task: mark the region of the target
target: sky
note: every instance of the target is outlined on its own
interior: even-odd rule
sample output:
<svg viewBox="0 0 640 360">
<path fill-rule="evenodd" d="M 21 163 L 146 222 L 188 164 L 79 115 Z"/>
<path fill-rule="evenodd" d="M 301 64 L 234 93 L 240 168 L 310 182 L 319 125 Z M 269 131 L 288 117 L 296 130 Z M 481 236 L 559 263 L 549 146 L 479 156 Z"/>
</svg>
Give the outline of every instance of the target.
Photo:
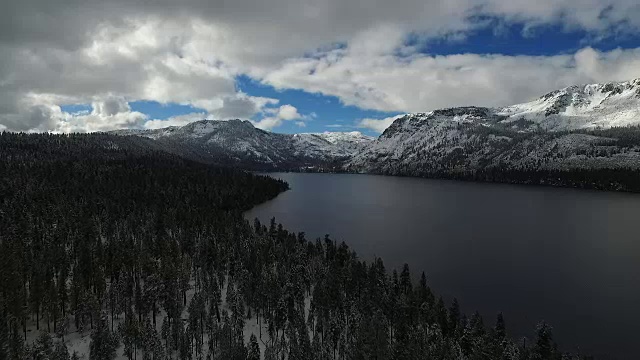
<svg viewBox="0 0 640 360">
<path fill-rule="evenodd" d="M 187 0 L 183 1 L 168 0 L 21 0 L 5 4 L 0 15 L 0 130 L 35 132 L 91 132 L 128 128 L 147 129 L 182 125 L 201 119 L 250 119 L 257 128 L 277 132 L 359 131 L 371 135 L 379 134 L 400 114 L 456 106 L 504 106 L 528 101 L 552 90 L 576 84 L 624 81 L 640 77 L 640 4 L 635 0 Z"/>
</svg>

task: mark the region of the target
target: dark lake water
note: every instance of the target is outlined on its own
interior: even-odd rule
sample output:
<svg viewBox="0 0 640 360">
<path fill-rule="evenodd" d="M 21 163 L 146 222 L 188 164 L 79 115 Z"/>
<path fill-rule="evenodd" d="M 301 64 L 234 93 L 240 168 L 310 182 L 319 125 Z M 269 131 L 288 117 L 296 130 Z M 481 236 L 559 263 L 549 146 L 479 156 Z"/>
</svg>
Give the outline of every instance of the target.
<svg viewBox="0 0 640 360">
<path fill-rule="evenodd" d="M 640 359 L 640 195 L 565 189 L 363 175 L 278 173 L 270 175 L 287 181 L 292 189 L 246 213 L 248 219 L 257 217 L 265 224 L 273 217 L 291 231 L 304 231 L 311 240 L 329 233 L 332 238 L 345 242 L 363 258 L 382 257 L 389 270 L 406 262 L 415 274 L 426 272 L 431 289 L 448 300 L 457 297 L 467 315 L 478 309 L 487 323 L 493 324 L 497 312 L 504 312 L 508 328 L 514 337 L 532 337 L 536 323 L 543 318 L 554 327 L 554 335 L 563 350 L 577 350 L 606 359 Z"/>
</svg>

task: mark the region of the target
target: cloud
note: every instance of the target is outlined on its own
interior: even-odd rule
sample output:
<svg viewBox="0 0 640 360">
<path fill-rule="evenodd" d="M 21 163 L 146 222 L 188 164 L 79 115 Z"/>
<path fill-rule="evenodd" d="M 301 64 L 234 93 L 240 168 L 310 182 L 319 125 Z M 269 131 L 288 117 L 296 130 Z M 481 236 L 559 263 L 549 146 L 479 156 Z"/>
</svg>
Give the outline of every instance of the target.
<svg viewBox="0 0 640 360">
<path fill-rule="evenodd" d="M 291 121 L 295 120 L 308 119 L 309 116 L 302 115 L 298 112 L 297 108 L 289 104 L 285 104 L 277 108 L 271 108 L 264 110 L 269 115 L 265 117 L 258 121 L 254 121 L 254 126 L 264 130 L 270 130 L 281 125 L 285 121 Z M 295 123 L 300 127 L 306 126 L 305 122 L 299 121 Z"/>
<path fill-rule="evenodd" d="M 147 115 L 139 112 L 129 112 L 122 112 L 111 115 L 98 115 L 94 114 L 74 116 L 69 116 L 65 113 L 57 125 L 55 131 L 67 133 L 72 132 L 88 132 L 107 131 L 117 129 L 140 128 L 143 123 L 147 119 Z"/>
<path fill-rule="evenodd" d="M 484 17 L 498 18 L 501 24 L 520 23 L 528 32 L 552 24 L 567 30 L 582 29 L 592 38 L 601 39 L 613 35 L 637 34 L 640 29 L 640 8 L 635 0 L 538 0 L 401 0 L 393 1 L 373 0 L 363 7 L 361 0 L 266 0 L 258 2 L 250 0 L 220 1 L 189 0 L 178 3 L 172 1 L 112 0 L 95 1 L 65 0 L 56 1 L 24 0 L 6 3 L 0 15 L 0 125 L 11 130 L 40 131 L 71 129 L 79 131 L 145 125 L 144 116 L 120 107 L 123 103 L 112 99 L 125 99 L 127 103 L 144 100 L 192 105 L 217 118 L 254 118 L 279 101 L 242 93 L 237 89 L 236 76 L 245 75 L 282 89 L 295 88 L 337 96 L 345 103 L 367 108 L 400 111 L 422 111 L 436 107 L 464 104 L 505 104 L 526 99 L 557 87 L 579 82 L 619 80 L 638 76 L 637 50 L 618 50 L 602 53 L 586 48 L 574 54 L 545 57 L 533 57 L 468 54 L 441 56 L 419 54 L 404 43 L 409 35 L 425 39 L 458 39 L 488 24 L 477 19 Z M 60 110 L 62 105 L 91 104 L 97 99 L 101 101 L 90 114 L 67 114 Z M 287 120 L 267 113 L 261 125 L 270 129 Z"/>
<path fill-rule="evenodd" d="M 363 56 L 347 47 L 316 54 L 312 57 L 299 58 L 287 61 L 282 67 L 266 76 L 262 81 L 277 88 L 296 88 L 338 97 L 347 105 L 354 105 L 361 108 L 392 112 L 419 112 L 445 107 L 466 105 L 501 106 L 530 100 L 551 90 L 574 84 L 623 80 L 640 77 L 640 49 L 600 52 L 588 47 L 570 55 L 544 56 L 513 56 L 468 54 L 440 56 L 413 53 L 408 57 L 400 57 L 395 55 Z"/>
<path fill-rule="evenodd" d="M 95 101 L 92 103 L 93 110 L 92 114 L 100 116 L 111 116 L 115 115 L 119 113 L 130 112 L 131 109 L 128 103 L 123 98 L 119 97 L 108 97 L 108 98 Z"/>
<path fill-rule="evenodd" d="M 92 103 L 92 110 L 90 113 L 84 112 L 73 113 L 63 112 L 60 107 L 54 105 L 50 105 L 51 112 L 49 116 L 55 123 L 54 131 L 59 132 L 86 132 L 107 131 L 116 129 L 133 128 L 139 128 L 147 119 L 147 115 L 136 111 L 132 111 L 127 101 L 123 97 L 107 96 L 109 97 L 95 99 Z"/>
<path fill-rule="evenodd" d="M 277 116 L 283 120 L 293 120 L 302 118 L 302 115 L 299 114 L 297 108 L 291 105 L 286 104 L 288 105 L 282 105 L 278 110 Z"/>
<path fill-rule="evenodd" d="M 238 118 L 245 119 L 250 118 L 254 115 L 266 110 L 265 106 L 278 104 L 279 100 L 270 98 L 249 96 L 243 93 L 239 93 L 231 95 L 226 95 L 211 99 L 195 100 L 188 103 L 194 106 L 208 111 L 214 119 L 224 120 Z"/>
<path fill-rule="evenodd" d="M 278 52 L 285 58 L 315 47 L 348 40 L 364 29 L 383 23 L 432 34 L 463 30 L 471 26 L 468 18 L 476 13 L 504 17 L 511 21 L 523 21 L 534 25 L 562 22 L 568 27 L 579 27 L 594 31 L 619 27 L 638 28 L 639 11 L 636 0 L 568 0 L 564 1 L 548 0 L 531 1 L 527 0 L 398 0 L 393 2 L 373 0 L 364 7 L 359 0 L 328 0 L 320 2 L 308 0 L 264 0 L 257 4 L 253 0 L 219 1 L 188 0 L 177 3 L 165 0 L 151 2 L 138 0 L 108 0 L 100 1 L 60 0 L 54 5 L 44 0 L 25 0 L 7 4 L 0 18 L 0 40 L 12 43 L 54 43 L 56 47 L 71 48 L 90 42 L 85 34 L 94 35 L 97 28 L 108 24 L 123 28 L 128 19 L 144 18 L 155 19 L 177 19 L 183 23 L 190 19 L 200 19 L 194 26 L 169 29 L 173 34 L 179 30 L 199 31 L 205 24 L 215 24 L 206 33 L 206 39 L 217 44 L 208 52 L 216 52 L 230 63 L 242 59 L 247 63 L 262 63 L 273 61 Z M 176 47 L 184 43 L 184 38 L 176 38 Z"/>
<path fill-rule="evenodd" d="M 53 40 L 46 46 L 0 43 L 0 123 L 12 130 L 29 131 L 58 131 L 63 128 L 81 131 L 108 128 L 107 124 L 97 126 L 98 119 L 113 120 L 111 128 L 115 129 L 124 124 L 139 125 L 139 114 L 130 115 L 137 119 L 123 119 L 123 102 L 114 99 L 127 99 L 127 102 L 143 100 L 190 105 L 203 109 L 217 118 L 249 118 L 259 113 L 269 104 L 276 104 L 279 100 L 253 96 L 237 91 L 235 80 L 236 72 L 215 59 L 204 59 L 190 53 L 192 44 L 202 35 L 192 29 L 195 19 L 163 20 L 152 18 L 128 18 L 120 22 L 99 24 L 87 35 L 92 37 L 74 47 L 56 47 Z M 57 110 L 61 105 L 92 104 L 94 111 L 91 117 L 72 117 Z M 92 121 L 83 128 L 81 121 Z M 94 103 L 95 99 L 105 99 L 100 103 Z"/>
<path fill-rule="evenodd" d="M 187 114 L 175 116 L 164 120 L 153 119 L 155 120 L 149 120 L 145 122 L 143 127 L 146 129 L 156 129 L 168 127 L 173 126 L 182 126 L 186 125 L 191 122 L 207 119 L 211 119 L 209 115 L 205 113 L 191 113 Z"/>
<path fill-rule="evenodd" d="M 395 116 L 393 117 L 389 117 L 382 119 L 377 119 L 369 118 L 361 119 L 358 123 L 358 127 L 370 129 L 376 132 L 381 133 L 395 121 L 399 116 Z"/>
</svg>

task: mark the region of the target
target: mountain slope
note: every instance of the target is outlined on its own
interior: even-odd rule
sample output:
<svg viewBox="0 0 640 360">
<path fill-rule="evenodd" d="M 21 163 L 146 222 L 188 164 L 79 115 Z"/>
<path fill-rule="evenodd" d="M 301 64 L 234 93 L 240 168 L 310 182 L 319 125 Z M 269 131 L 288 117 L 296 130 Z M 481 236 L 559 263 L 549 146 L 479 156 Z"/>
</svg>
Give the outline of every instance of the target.
<svg viewBox="0 0 640 360">
<path fill-rule="evenodd" d="M 605 169 L 636 173 L 640 167 L 640 79 L 629 82 L 575 86 L 552 92 L 531 102 L 502 108 L 462 107 L 438 110 L 426 113 L 407 114 L 395 120 L 380 137 L 350 159 L 345 165 L 346 171 L 395 175 L 481 179 L 493 177 L 485 174 L 548 172 L 556 176 L 558 172 L 595 171 Z"/>
<path fill-rule="evenodd" d="M 376 140 L 363 151 L 357 154 L 345 165 L 349 171 L 380 173 L 398 175 L 427 176 L 435 174 L 471 172 L 487 168 L 522 170 L 558 170 L 608 168 L 640 168 L 640 143 L 628 142 L 620 145 L 618 137 L 627 134 L 640 134 L 638 128 L 630 128 L 617 134 L 607 134 L 600 130 L 552 131 L 521 130 L 518 126 L 485 108 L 455 108 L 423 114 L 410 114 L 398 119 Z"/>
<path fill-rule="evenodd" d="M 436 110 L 426 113 L 408 114 L 398 118 L 376 139 L 354 132 L 349 133 L 291 134 L 278 134 L 257 129 L 248 121 L 234 120 L 224 121 L 204 120 L 191 123 L 185 126 L 151 130 L 127 130 L 114 132 L 120 135 L 134 135 L 155 140 L 156 145 L 168 151 L 202 161 L 260 170 L 289 170 L 310 169 L 415 176 L 466 178 L 477 178 L 479 174 L 501 172 L 547 172 L 610 169 L 637 171 L 640 167 L 640 128 L 633 125 L 640 125 L 640 79 L 625 82 L 572 86 L 552 92 L 530 102 L 501 108 L 463 107 Z"/>
<path fill-rule="evenodd" d="M 595 84 L 568 87 L 563 89 L 551 92 L 531 102 L 511 106 L 496 110 L 496 114 L 506 116 L 506 123 L 524 119 L 531 121 L 546 130 L 566 130 L 592 128 L 607 128 L 634 125 L 640 123 L 640 78 L 635 80 L 617 83 Z"/>
<path fill-rule="evenodd" d="M 292 169 L 304 166 L 322 166 L 342 161 L 360 151 L 373 139 L 358 132 L 344 133 L 334 133 L 328 132 L 317 134 L 308 133 L 296 134 L 283 134 L 268 132 L 255 128 L 249 121 L 233 120 L 226 121 L 210 120 L 201 120 L 179 127 L 171 127 L 154 130 L 123 130 L 111 132 L 118 135 L 133 135 L 153 139 L 179 152 L 189 152 L 192 157 L 196 156 L 207 161 L 256 169 Z"/>
<path fill-rule="evenodd" d="M 313 133 L 302 133 L 293 135 L 293 141 L 296 154 L 307 157 L 314 157 L 326 160 L 347 158 L 364 149 L 373 139 L 356 131 L 352 132 L 335 132 Z"/>
</svg>

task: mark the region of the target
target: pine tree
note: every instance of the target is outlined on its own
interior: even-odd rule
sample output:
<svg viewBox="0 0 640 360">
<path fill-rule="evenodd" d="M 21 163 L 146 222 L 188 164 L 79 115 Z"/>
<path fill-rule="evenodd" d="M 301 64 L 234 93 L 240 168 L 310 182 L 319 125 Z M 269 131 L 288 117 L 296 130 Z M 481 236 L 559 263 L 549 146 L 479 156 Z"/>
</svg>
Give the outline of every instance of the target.
<svg viewBox="0 0 640 360">
<path fill-rule="evenodd" d="M 28 354 L 28 350 L 25 346 L 23 339 L 17 332 L 12 332 L 9 341 L 9 354 L 8 359 L 26 359 Z"/>
<path fill-rule="evenodd" d="M 70 360 L 70 356 L 66 345 L 62 341 L 58 341 L 55 346 L 55 349 L 53 354 L 52 355 L 51 360 Z"/>
<path fill-rule="evenodd" d="M 67 333 L 69 328 L 70 323 L 69 316 L 65 316 L 60 319 L 59 320 L 56 326 L 56 336 L 60 338 L 64 341 L 64 337 Z"/>
<path fill-rule="evenodd" d="M 161 338 L 165 340 L 165 347 L 169 352 L 173 347 L 171 341 L 172 337 L 171 336 L 171 329 L 170 320 L 168 316 L 165 316 L 162 323 L 161 328 L 160 335 L 161 333 Z"/>
<path fill-rule="evenodd" d="M 120 324 L 118 331 L 123 342 L 125 347 L 124 351 L 128 358 L 131 359 L 133 358 L 137 348 L 140 343 L 140 325 L 137 320 L 133 312 L 133 310 L 129 310 L 130 314 L 126 318 L 124 322 Z"/>
<path fill-rule="evenodd" d="M 0 310 L 0 359 L 9 359 L 9 330 L 7 325 L 7 321 L 4 310 Z M 0 263 L 2 260 L 0 257 Z"/>
<path fill-rule="evenodd" d="M 494 329 L 494 333 L 496 338 L 501 340 L 505 338 L 506 336 L 506 327 L 503 315 L 504 314 L 500 313 L 497 316 L 496 324 Z"/>
<path fill-rule="evenodd" d="M 409 265 L 405 263 L 403 267 L 402 271 L 400 275 L 400 287 L 403 294 L 409 294 L 412 290 L 412 285 L 410 272 L 409 267 Z"/>
<path fill-rule="evenodd" d="M 557 349 L 556 345 L 553 340 L 552 327 L 542 320 L 537 326 L 536 333 L 536 341 L 534 346 L 533 353 L 534 359 L 539 360 L 554 360 L 560 358 L 560 354 Z"/>
<path fill-rule="evenodd" d="M 33 347 L 31 350 L 31 355 L 34 360 L 47 360 L 51 358 L 54 352 L 54 344 L 52 336 L 47 332 L 41 332 L 39 336 L 34 343 Z"/>
<path fill-rule="evenodd" d="M 89 360 L 113 360 L 116 355 L 116 349 L 119 343 L 116 336 L 108 330 L 106 319 L 100 319 L 96 327 L 91 334 L 90 351 Z"/>
<path fill-rule="evenodd" d="M 451 306 L 449 310 L 449 323 L 447 331 L 449 334 L 453 335 L 457 330 L 460 325 L 460 315 L 461 317 L 460 307 L 457 298 L 454 298 Z"/>
<path fill-rule="evenodd" d="M 497 316 L 496 323 L 491 333 L 491 352 L 494 358 L 499 359 L 509 358 L 508 349 L 508 345 L 505 322 L 502 313 L 499 313 Z"/>
</svg>

